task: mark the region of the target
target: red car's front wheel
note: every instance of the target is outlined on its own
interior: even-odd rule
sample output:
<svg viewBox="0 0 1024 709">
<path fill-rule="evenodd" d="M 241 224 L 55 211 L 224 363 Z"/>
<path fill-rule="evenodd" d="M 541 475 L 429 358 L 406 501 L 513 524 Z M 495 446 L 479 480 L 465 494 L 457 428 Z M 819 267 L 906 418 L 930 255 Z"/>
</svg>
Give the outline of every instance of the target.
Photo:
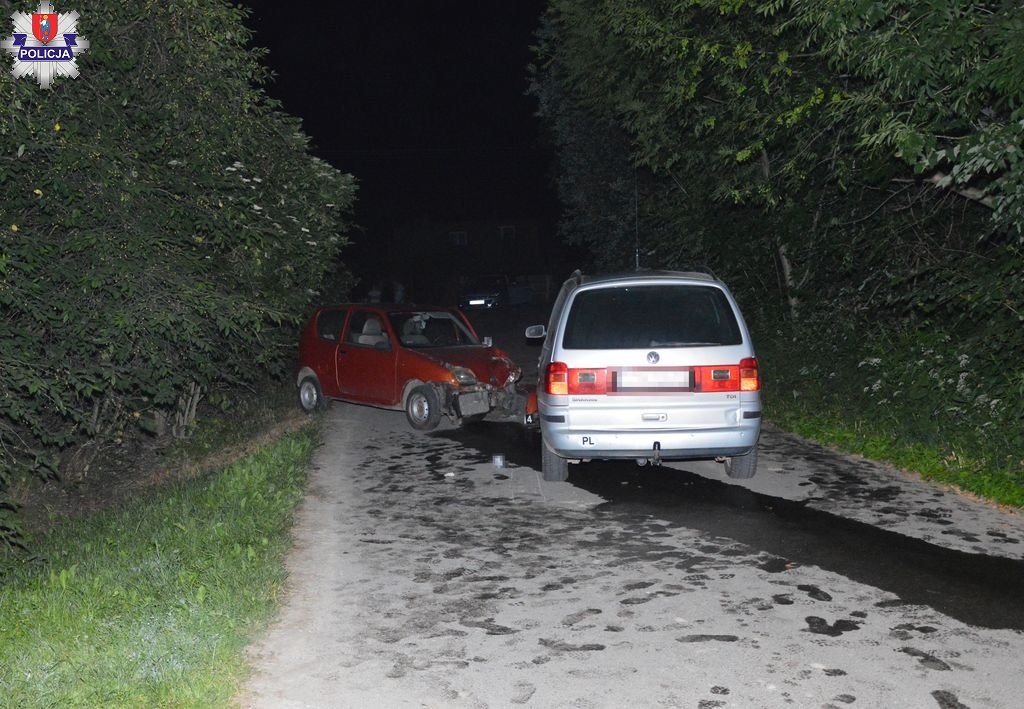
<svg viewBox="0 0 1024 709">
<path fill-rule="evenodd" d="M 435 429 L 441 420 L 441 406 L 435 389 L 427 384 L 415 388 L 411 391 L 406 401 L 405 410 L 408 421 L 413 428 L 425 431 Z"/>
</svg>

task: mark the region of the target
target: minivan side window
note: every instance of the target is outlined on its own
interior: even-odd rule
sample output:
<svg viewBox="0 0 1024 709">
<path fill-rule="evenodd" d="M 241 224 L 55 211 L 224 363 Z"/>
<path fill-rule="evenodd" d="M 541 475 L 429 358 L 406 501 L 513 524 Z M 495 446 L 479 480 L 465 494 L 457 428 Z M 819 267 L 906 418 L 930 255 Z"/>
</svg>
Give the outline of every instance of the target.
<svg viewBox="0 0 1024 709">
<path fill-rule="evenodd" d="M 565 303 L 573 289 L 578 285 L 578 281 L 573 277 L 564 282 L 559 292 L 553 305 L 547 328 L 547 336 L 543 341 L 540 360 L 544 362 L 550 361 L 551 355 L 554 345 L 555 332 Z"/>
<path fill-rule="evenodd" d="M 563 339 L 564 349 L 637 349 L 655 347 L 683 347 L 737 345 L 742 343 L 742 336 L 732 308 L 725 294 L 720 289 L 710 286 L 655 286 L 622 286 L 579 291 L 573 300 Z"/>
</svg>

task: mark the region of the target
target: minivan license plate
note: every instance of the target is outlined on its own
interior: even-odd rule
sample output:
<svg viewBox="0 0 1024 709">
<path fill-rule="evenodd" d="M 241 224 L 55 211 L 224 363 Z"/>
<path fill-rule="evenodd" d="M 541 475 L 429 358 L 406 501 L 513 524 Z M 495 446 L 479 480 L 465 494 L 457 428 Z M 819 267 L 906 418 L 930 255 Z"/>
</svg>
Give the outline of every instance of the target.
<svg viewBox="0 0 1024 709">
<path fill-rule="evenodd" d="M 660 390 L 677 390 L 690 388 L 690 369 L 676 369 L 658 368 L 656 369 L 626 369 L 618 371 L 615 378 L 616 390 L 631 390 L 635 391 Z"/>
</svg>

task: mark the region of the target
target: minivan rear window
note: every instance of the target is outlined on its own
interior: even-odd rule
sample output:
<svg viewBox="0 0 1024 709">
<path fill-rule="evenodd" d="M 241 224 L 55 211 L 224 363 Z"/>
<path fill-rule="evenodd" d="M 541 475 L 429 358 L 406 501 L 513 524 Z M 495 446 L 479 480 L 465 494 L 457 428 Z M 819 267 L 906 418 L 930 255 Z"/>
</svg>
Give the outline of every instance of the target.
<svg viewBox="0 0 1024 709">
<path fill-rule="evenodd" d="M 742 336 L 729 301 L 720 289 L 708 286 L 691 285 L 613 287 L 582 291 L 577 294 L 571 306 L 562 346 L 566 349 L 634 349 L 654 347 L 682 347 L 736 345 L 742 343 Z"/>
</svg>

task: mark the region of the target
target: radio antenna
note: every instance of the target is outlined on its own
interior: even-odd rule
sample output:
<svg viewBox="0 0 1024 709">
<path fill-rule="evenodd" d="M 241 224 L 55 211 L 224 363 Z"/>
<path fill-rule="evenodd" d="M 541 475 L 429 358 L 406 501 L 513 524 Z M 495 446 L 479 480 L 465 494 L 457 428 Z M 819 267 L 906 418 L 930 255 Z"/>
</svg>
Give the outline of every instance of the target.
<svg viewBox="0 0 1024 709">
<path fill-rule="evenodd" d="M 638 197 L 637 174 L 636 166 L 634 169 L 634 201 L 635 223 L 635 270 L 640 271 L 640 266 L 639 230 L 639 212 Z"/>
</svg>

